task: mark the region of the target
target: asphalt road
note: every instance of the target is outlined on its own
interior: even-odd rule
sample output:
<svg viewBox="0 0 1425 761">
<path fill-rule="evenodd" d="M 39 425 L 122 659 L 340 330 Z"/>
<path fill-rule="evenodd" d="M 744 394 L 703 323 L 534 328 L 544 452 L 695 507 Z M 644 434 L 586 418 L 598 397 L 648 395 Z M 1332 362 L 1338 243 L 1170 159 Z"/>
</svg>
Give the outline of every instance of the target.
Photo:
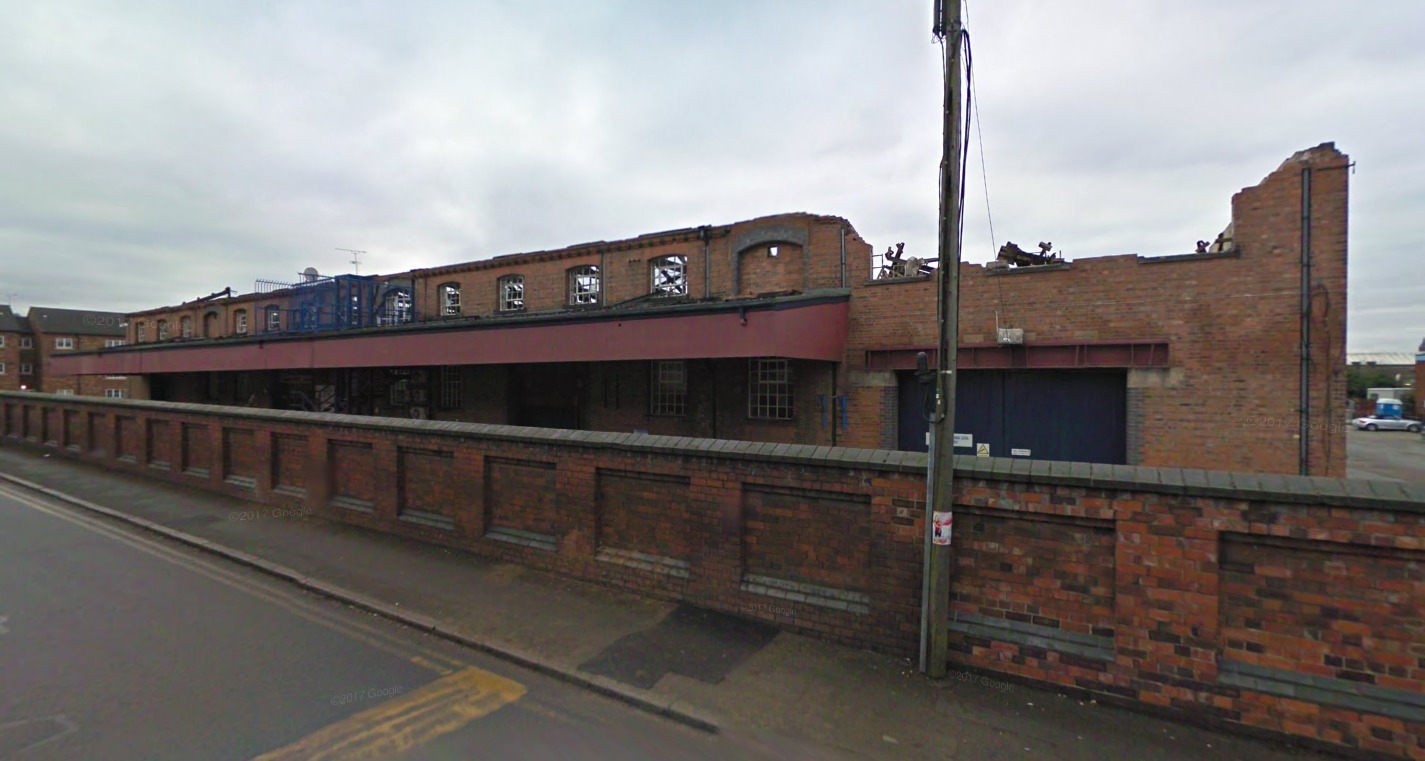
<svg viewBox="0 0 1425 761">
<path fill-rule="evenodd" d="M 1403 431 L 1382 431 L 1370 432 L 1358 430 L 1351 426 L 1347 429 L 1348 461 L 1348 477 L 1352 478 L 1397 480 L 1412 483 L 1425 483 L 1425 437 Z"/>
<path fill-rule="evenodd" d="M 572 686 L 319 597 L 238 566 L 148 537 L 7 486 L 0 488 L 0 760 L 185 761 L 396 758 L 525 760 L 584 759 L 771 759 L 779 756 L 748 748 L 751 740 L 701 733 Z"/>
</svg>

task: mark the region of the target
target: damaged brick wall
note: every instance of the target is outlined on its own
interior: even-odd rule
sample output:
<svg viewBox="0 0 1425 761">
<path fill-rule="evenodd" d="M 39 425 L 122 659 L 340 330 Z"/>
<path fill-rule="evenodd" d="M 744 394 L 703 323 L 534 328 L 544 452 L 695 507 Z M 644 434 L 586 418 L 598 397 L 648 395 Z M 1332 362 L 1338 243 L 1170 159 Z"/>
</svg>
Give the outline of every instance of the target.
<svg viewBox="0 0 1425 761">
<path fill-rule="evenodd" d="M 1311 175 L 1311 302 L 1310 411 L 1306 428 L 1311 475 L 1343 476 L 1345 471 L 1344 397 L 1348 175 L 1349 158 L 1328 144 L 1294 155 L 1258 184 L 1233 196 L 1231 218 L 1237 247 L 1228 253 L 1147 258 L 1135 255 L 1079 259 L 1062 264 L 997 270 L 976 264 L 961 264 L 960 345 L 996 343 L 996 326 L 1022 328 L 1026 344 L 1077 343 L 1147 340 L 1167 342 L 1171 360 L 1167 369 L 1135 371 L 1130 380 L 1134 464 L 1283 473 L 1298 472 L 1302 210 L 1304 175 Z M 868 350 L 935 347 L 936 292 L 934 279 L 870 280 L 869 263 L 856 262 L 846 369 L 848 386 L 860 386 L 858 405 L 874 409 L 878 389 L 859 383 Z M 860 415 L 845 442 L 855 446 L 894 448 L 874 415 Z M 1246 426 L 1241 417 L 1245 409 L 1271 424 Z"/>
</svg>

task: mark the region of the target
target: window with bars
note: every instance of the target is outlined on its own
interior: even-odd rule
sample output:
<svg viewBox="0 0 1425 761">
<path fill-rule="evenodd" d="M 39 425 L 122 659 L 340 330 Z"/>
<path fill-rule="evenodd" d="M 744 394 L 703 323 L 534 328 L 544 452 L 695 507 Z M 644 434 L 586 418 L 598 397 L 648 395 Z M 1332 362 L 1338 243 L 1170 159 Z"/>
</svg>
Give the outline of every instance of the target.
<svg viewBox="0 0 1425 761">
<path fill-rule="evenodd" d="M 457 409 L 463 406 L 462 397 L 462 385 L 461 368 L 457 366 L 446 366 L 441 368 L 438 400 L 441 408 L 448 409 Z"/>
<path fill-rule="evenodd" d="M 457 316 L 461 314 L 461 294 L 460 285 L 456 283 L 447 283 L 440 286 L 440 290 L 441 310 L 442 316 Z"/>
<path fill-rule="evenodd" d="M 684 416 L 687 410 L 687 379 L 686 362 L 682 360 L 657 360 L 652 363 L 651 404 L 651 414 L 662 416 Z"/>
<path fill-rule="evenodd" d="M 598 304 L 600 299 L 601 281 L 600 269 L 595 264 L 569 269 L 569 305 L 593 305 Z"/>
<path fill-rule="evenodd" d="M 508 275 L 500 278 L 498 282 L 499 298 L 499 311 L 523 311 L 525 307 L 525 296 L 524 277 L 520 275 Z"/>
<path fill-rule="evenodd" d="M 390 381 L 389 389 L 389 401 L 392 406 L 404 406 L 410 404 L 410 393 L 409 380 L 406 378 L 397 378 Z"/>
<path fill-rule="evenodd" d="M 791 378 L 789 360 L 772 358 L 751 359 L 750 365 L 748 411 L 748 417 L 755 419 L 778 420 L 791 420 L 793 414 Z"/>
<path fill-rule="evenodd" d="M 659 297 L 665 297 L 686 296 L 688 292 L 686 273 L 687 257 L 680 255 L 670 255 L 654 259 L 651 264 L 651 280 L 650 293 Z"/>
</svg>

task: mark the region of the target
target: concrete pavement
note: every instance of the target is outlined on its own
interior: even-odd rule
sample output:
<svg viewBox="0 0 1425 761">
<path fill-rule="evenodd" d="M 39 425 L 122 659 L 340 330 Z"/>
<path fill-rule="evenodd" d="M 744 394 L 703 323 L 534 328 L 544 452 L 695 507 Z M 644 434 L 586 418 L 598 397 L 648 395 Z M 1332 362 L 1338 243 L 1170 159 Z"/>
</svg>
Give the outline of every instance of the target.
<svg viewBox="0 0 1425 761">
<path fill-rule="evenodd" d="M 6 473 L 286 569 L 293 577 L 355 596 L 377 607 L 572 680 L 589 684 L 649 708 L 678 714 L 695 725 L 706 719 L 743 744 L 777 748 L 792 758 L 955 759 L 1275 759 L 1322 757 L 1306 751 L 1169 722 L 979 675 L 963 674 L 938 682 L 919 677 L 910 662 L 834 645 L 473 556 L 302 515 L 271 513 L 270 509 L 10 448 L 0 448 L 0 473 Z"/>
</svg>

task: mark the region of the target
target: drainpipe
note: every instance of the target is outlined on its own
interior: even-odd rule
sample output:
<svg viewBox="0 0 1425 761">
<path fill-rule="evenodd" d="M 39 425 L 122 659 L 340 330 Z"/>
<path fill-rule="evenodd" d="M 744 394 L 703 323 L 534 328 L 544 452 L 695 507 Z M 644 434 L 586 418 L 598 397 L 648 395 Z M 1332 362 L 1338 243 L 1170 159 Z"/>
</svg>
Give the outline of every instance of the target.
<svg viewBox="0 0 1425 761">
<path fill-rule="evenodd" d="M 1300 289 L 1300 323 L 1299 436 L 1299 474 L 1309 475 L 1310 388 L 1309 381 L 1311 337 L 1310 332 L 1311 308 L 1310 282 L 1311 270 L 1311 190 L 1312 168 L 1308 166 L 1301 170 L 1301 194 Z"/>
<path fill-rule="evenodd" d="M 704 258 L 705 268 L 704 281 L 705 291 L 704 298 L 710 298 L 710 243 L 711 235 L 709 226 L 705 225 L 700 228 L 699 235 L 704 243 Z"/>
<path fill-rule="evenodd" d="M 846 229 L 843 223 L 840 228 L 840 287 L 846 288 Z"/>
</svg>

